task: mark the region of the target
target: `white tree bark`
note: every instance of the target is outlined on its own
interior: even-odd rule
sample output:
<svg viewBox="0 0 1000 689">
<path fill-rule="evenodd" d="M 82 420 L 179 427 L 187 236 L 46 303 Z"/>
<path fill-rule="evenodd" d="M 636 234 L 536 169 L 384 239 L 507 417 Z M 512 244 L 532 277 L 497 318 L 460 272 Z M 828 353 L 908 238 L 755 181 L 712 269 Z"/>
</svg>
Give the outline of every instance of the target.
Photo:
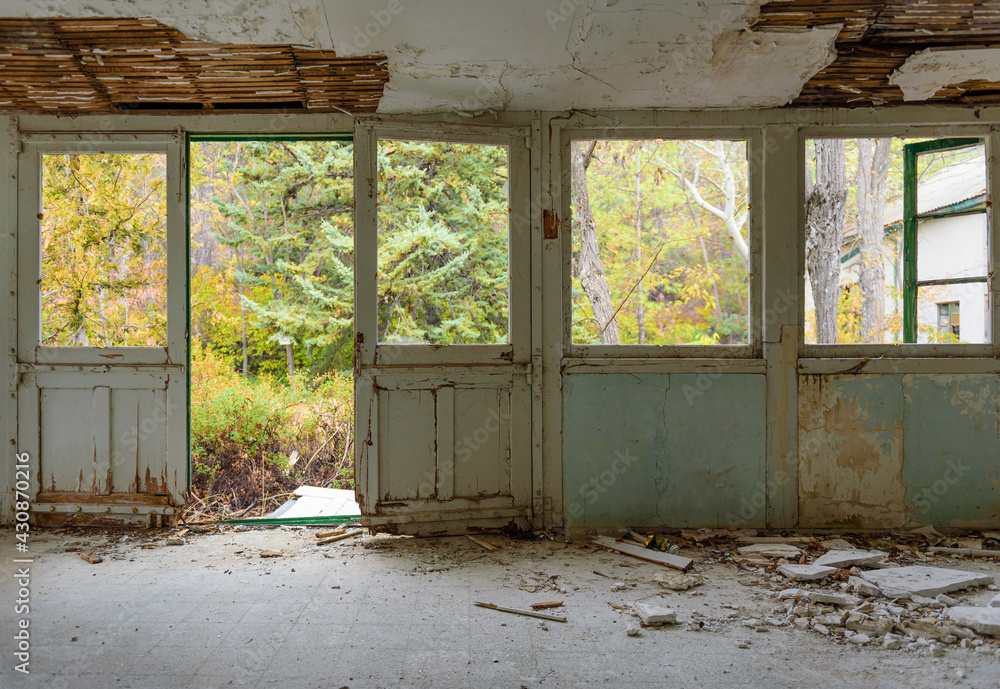
<svg viewBox="0 0 1000 689">
<path fill-rule="evenodd" d="M 715 148 L 699 147 L 704 151 L 716 159 L 723 174 L 723 181 L 722 188 L 724 200 L 724 207 L 720 209 L 704 199 L 697 187 L 697 178 L 693 181 L 682 175 L 683 184 L 694 201 L 700 207 L 723 221 L 726 231 L 736 250 L 749 266 L 749 250 L 747 242 L 743 237 L 742 232 L 748 217 L 747 210 L 737 214 L 738 202 L 736 195 L 736 187 L 735 176 L 724 146 L 724 142 L 720 140 L 715 142 Z"/>
<path fill-rule="evenodd" d="M 890 158 L 891 138 L 858 139 L 858 163 L 856 200 L 861 261 L 860 284 L 862 298 L 861 317 L 861 335 L 863 343 L 882 343 L 884 326 L 884 223 L 883 219 Z"/>
</svg>

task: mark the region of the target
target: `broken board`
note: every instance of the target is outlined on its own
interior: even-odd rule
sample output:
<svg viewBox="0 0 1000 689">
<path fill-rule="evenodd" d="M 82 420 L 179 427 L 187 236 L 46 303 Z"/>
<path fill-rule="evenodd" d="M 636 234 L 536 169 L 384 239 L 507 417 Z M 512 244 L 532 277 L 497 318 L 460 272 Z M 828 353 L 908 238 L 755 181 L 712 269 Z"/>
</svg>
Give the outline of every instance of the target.
<svg viewBox="0 0 1000 689">
<path fill-rule="evenodd" d="M 620 542 L 606 536 L 598 536 L 593 539 L 594 544 L 611 550 L 683 571 L 687 570 L 693 563 L 692 559 L 645 548 L 641 546 Z"/>
</svg>

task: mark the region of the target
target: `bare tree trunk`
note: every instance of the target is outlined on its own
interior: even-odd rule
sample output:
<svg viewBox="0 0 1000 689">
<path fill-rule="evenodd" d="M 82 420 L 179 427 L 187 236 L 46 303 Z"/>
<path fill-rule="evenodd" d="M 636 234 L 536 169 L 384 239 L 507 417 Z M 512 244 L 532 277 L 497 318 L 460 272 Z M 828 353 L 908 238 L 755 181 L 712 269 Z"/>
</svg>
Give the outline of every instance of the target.
<svg viewBox="0 0 1000 689">
<path fill-rule="evenodd" d="M 818 343 L 837 343 L 837 310 L 839 298 L 840 259 L 843 241 L 843 225 L 847 196 L 845 142 L 841 139 L 817 139 L 815 143 L 816 165 L 816 178 L 814 184 L 807 173 L 806 215 L 806 266 L 809 273 L 816 314 Z"/>
<path fill-rule="evenodd" d="M 572 185 L 572 196 L 574 211 L 578 223 L 575 229 L 580 239 L 580 251 L 579 274 L 584 291 L 590 302 L 598 327 L 601 344 L 620 344 L 620 338 L 618 324 L 598 249 L 595 223 L 591 212 L 587 187 L 585 158 L 590 158 L 580 145 L 574 145 L 572 153 L 571 165 Z"/>
<path fill-rule="evenodd" d="M 884 286 L 885 282 L 883 249 L 884 237 L 884 213 L 887 179 L 889 170 L 891 138 L 858 139 L 858 166 L 856 199 L 861 261 L 860 283 L 862 299 L 861 316 L 861 334 L 863 343 L 882 343 L 884 326 Z"/>
<path fill-rule="evenodd" d="M 246 320 L 246 310 L 241 277 L 236 278 L 237 293 L 240 300 L 241 332 L 242 354 L 242 376 L 248 376 L 248 350 Z M 242 257 L 242 246 L 237 247 L 237 263 L 239 272 L 241 275 L 243 270 Z"/>
<path fill-rule="evenodd" d="M 635 266 L 638 271 L 642 271 L 643 259 L 642 247 L 641 204 L 642 143 L 638 142 L 635 177 L 635 215 L 636 243 Z M 638 339 L 638 344 L 645 344 L 644 302 L 646 297 L 642 287 L 642 273 L 640 272 L 636 284 L 635 292 Z"/>
</svg>

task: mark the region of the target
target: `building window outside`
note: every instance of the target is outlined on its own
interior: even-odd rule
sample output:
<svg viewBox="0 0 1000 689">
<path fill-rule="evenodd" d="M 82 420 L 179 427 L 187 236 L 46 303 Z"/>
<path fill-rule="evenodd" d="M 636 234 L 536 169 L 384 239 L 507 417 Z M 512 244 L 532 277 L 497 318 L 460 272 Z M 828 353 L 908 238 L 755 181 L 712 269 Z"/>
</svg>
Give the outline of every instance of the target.
<svg viewBox="0 0 1000 689">
<path fill-rule="evenodd" d="M 946 302 L 938 304 L 938 322 L 939 330 L 946 333 L 951 333 L 956 337 L 960 337 L 959 302 Z"/>
</svg>

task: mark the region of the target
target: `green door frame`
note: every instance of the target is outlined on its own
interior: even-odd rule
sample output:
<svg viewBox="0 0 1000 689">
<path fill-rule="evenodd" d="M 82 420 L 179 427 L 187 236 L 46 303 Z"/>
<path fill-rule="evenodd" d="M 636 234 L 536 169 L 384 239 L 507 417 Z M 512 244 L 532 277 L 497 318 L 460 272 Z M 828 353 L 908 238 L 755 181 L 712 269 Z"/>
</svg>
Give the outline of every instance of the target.
<svg viewBox="0 0 1000 689">
<path fill-rule="evenodd" d="M 301 133 L 268 135 L 264 134 L 221 132 L 194 133 L 188 132 L 186 138 L 184 181 L 187 197 L 185 212 L 186 240 L 186 269 L 185 286 L 187 306 L 187 321 L 185 329 L 187 359 L 186 364 L 186 415 L 187 483 L 190 487 L 192 478 L 191 443 L 191 346 L 190 340 L 191 324 L 190 246 L 191 230 L 190 213 L 191 205 L 190 201 L 191 171 L 191 143 L 203 142 L 260 141 L 314 141 L 319 140 L 353 142 L 353 132 L 339 132 Z"/>
<path fill-rule="evenodd" d="M 904 145 L 903 265 L 904 281 L 903 307 L 904 323 L 904 343 L 917 343 L 917 321 L 916 312 L 918 287 L 931 285 L 955 284 L 987 281 L 987 276 L 918 281 L 917 270 L 917 157 L 921 154 L 933 151 L 945 151 L 980 145 L 985 141 L 979 138 L 944 138 L 935 140 L 923 141 Z"/>
</svg>

